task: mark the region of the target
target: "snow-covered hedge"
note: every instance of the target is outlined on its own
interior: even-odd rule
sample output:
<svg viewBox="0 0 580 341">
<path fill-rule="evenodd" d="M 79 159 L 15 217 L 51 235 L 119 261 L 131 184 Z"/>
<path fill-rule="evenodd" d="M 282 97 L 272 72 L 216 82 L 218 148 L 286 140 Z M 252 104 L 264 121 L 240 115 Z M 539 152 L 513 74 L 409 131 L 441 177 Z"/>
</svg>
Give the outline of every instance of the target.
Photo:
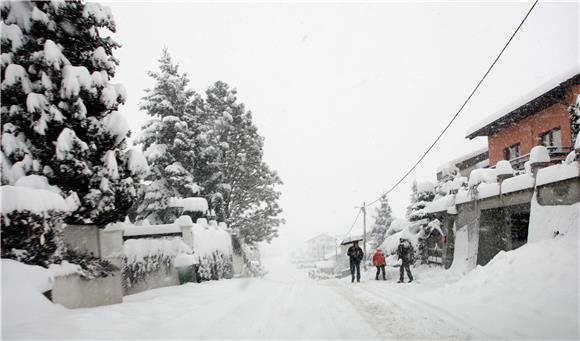
<svg viewBox="0 0 580 341">
<path fill-rule="evenodd" d="M 218 225 L 216 221 L 212 221 L 208 224 L 204 219 L 199 219 L 196 225 L 195 223 L 192 230 L 193 238 L 193 245 L 194 255 L 198 258 L 199 266 L 198 274 L 202 280 L 208 280 L 226 278 L 230 278 L 233 274 L 232 261 L 232 239 L 230 235 L 226 230 L 223 224 Z"/>
<path fill-rule="evenodd" d="M 2 197 L 1 234 L 1 252 L 2 258 L 8 258 L 29 264 L 40 265 L 45 267 L 61 258 L 64 248 L 60 237 L 62 221 L 66 213 L 66 205 L 64 199 L 57 194 L 49 190 L 10 186 L 1 186 Z"/>
<path fill-rule="evenodd" d="M 190 247 L 184 243 L 180 237 L 172 237 L 174 238 L 152 239 L 147 238 L 139 239 L 131 239 L 124 242 L 124 253 L 122 261 L 122 268 L 124 280 L 123 285 L 129 288 L 138 282 L 144 280 L 149 273 L 155 272 L 160 270 L 171 271 L 175 258 L 182 253 L 191 253 L 192 251 Z"/>
</svg>

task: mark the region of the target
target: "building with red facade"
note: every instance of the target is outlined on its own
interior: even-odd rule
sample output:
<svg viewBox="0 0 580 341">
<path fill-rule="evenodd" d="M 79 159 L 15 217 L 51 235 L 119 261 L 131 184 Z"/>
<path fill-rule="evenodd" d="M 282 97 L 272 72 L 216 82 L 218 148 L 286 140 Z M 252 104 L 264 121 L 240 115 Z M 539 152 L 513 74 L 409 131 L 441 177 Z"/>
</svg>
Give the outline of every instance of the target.
<svg viewBox="0 0 580 341">
<path fill-rule="evenodd" d="M 470 139 L 480 136 L 487 136 L 488 142 L 489 165 L 493 167 L 499 160 L 509 160 L 515 169 L 522 169 L 524 164 L 529 158 L 530 149 L 538 145 L 545 145 L 549 149 L 553 162 L 561 161 L 570 151 L 573 144 L 572 137 L 570 115 L 567 109 L 576 102 L 576 98 L 580 93 L 580 73 L 576 75 L 568 79 L 563 79 L 560 83 L 529 101 L 512 110 L 499 113 L 471 129 L 466 137 Z"/>
</svg>

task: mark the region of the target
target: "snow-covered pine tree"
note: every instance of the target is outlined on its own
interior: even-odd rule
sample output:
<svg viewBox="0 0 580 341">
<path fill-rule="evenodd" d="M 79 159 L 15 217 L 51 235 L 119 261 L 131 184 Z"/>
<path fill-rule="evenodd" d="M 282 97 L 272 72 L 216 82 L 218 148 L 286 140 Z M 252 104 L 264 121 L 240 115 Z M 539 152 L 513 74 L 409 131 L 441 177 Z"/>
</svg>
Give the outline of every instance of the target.
<svg viewBox="0 0 580 341">
<path fill-rule="evenodd" d="M 66 219 L 67 223 L 93 223 L 102 226 L 110 222 L 123 220 L 135 197 L 138 177 L 147 170 L 136 151 L 127 152 L 125 140 L 129 134 L 128 124 L 117 110 L 125 100 L 126 94 L 122 85 L 110 83 L 118 63 L 112 53 L 119 45 L 106 34 L 115 31 L 115 23 L 109 9 L 96 3 L 85 3 L 81 1 L 4 1 L 1 6 L 2 30 L 1 84 L 2 146 L 2 184 L 8 184 L 30 174 L 46 177 L 50 185 L 59 187 L 73 209 Z"/>
<path fill-rule="evenodd" d="M 370 233 L 370 240 L 372 245 L 376 247 L 380 246 L 384 241 L 387 230 L 391 224 L 394 219 L 391 208 L 388 202 L 388 198 L 386 196 L 382 196 L 379 201 L 380 205 L 375 211 L 374 223 Z"/>
<path fill-rule="evenodd" d="M 204 109 L 208 128 L 204 133 L 208 141 L 207 145 L 218 150 L 211 150 L 212 158 L 210 172 L 196 173 L 196 178 L 204 185 L 203 194 L 210 199 L 210 203 L 216 213 L 218 220 L 224 221 L 235 231 L 234 238 L 240 238 L 244 243 L 252 244 L 264 240 L 268 241 L 277 236 L 277 228 L 284 220 L 278 217 L 282 210 L 277 202 L 281 193 L 274 188 L 282 183 L 276 172 L 271 170 L 263 160 L 263 137 L 259 135 L 257 129 L 252 120 L 252 115 L 241 103 L 237 103 L 236 91 L 223 82 L 217 82 L 206 91 L 206 101 Z"/>
<path fill-rule="evenodd" d="M 411 192 L 409 201 L 409 205 L 407 206 L 406 213 L 406 218 L 409 219 L 413 209 L 413 205 L 417 202 L 417 182 L 418 181 L 414 180 L 411 187 Z"/>
<path fill-rule="evenodd" d="M 414 183 L 414 188 L 416 188 L 416 202 L 412 204 L 409 219 L 410 222 L 415 225 L 416 230 L 418 234 L 418 247 L 416 251 L 420 259 L 424 262 L 427 260 L 427 242 L 433 230 L 429 224 L 431 221 L 428 216 L 426 210 L 427 204 L 433 201 L 435 197 L 435 187 L 430 181 L 418 183 L 419 184 Z"/>
<path fill-rule="evenodd" d="M 145 155 L 150 167 L 150 172 L 136 213 L 141 220 L 147 218 L 151 223 L 172 222 L 176 217 L 176 212 L 169 207 L 169 199 L 174 197 L 181 198 L 190 197 L 200 191 L 192 173 L 195 162 L 195 144 L 190 124 L 195 121 L 195 92 L 187 88 L 189 81 L 186 74 L 179 73 L 178 67 L 172 60 L 165 48 L 159 61 L 160 65 L 160 72 L 149 72 L 149 76 L 155 80 L 154 88 L 146 90 L 146 95 L 139 106 L 152 118 L 144 124 L 142 133 L 134 143 L 143 145 Z"/>
</svg>

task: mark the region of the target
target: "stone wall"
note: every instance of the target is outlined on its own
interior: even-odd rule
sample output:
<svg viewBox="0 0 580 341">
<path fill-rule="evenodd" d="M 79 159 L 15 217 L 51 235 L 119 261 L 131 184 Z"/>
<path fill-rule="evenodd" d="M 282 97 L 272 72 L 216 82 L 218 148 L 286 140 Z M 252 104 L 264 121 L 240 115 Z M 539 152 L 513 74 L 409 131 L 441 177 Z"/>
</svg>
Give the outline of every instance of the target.
<svg viewBox="0 0 580 341">
<path fill-rule="evenodd" d="M 52 301 L 68 308 L 92 307 L 113 304 L 122 303 L 123 292 L 121 285 L 121 271 L 115 271 L 112 276 L 91 280 L 85 279 L 77 274 L 73 274 L 65 276 L 56 276 L 53 288 L 51 294 Z"/>
</svg>

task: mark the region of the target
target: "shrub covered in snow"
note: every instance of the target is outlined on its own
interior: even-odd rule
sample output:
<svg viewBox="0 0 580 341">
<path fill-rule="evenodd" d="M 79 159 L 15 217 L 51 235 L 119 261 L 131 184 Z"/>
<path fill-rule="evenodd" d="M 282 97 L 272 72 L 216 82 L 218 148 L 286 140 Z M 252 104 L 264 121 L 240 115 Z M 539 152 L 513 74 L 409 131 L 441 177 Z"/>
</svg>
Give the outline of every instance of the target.
<svg viewBox="0 0 580 341">
<path fill-rule="evenodd" d="M 182 239 L 178 237 L 172 238 L 148 239 L 130 239 L 124 242 L 124 252 L 122 261 L 123 285 L 127 287 L 131 287 L 140 281 L 144 280 L 149 273 L 155 272 L 161 270 L 170 271 L 177 256 L 183 253 L 190 254 L 192 251 L 190 247 L 183 243 Z"/>
<path fill-rule="evenodd" d="M 1 250 L 2 258 L 14 259 L 20 262 L 47 267 L 48 265 L 61 259 L 64 246 L 61 240 L 61 234 L 62 220 L 66 213 L 66 203 L 57 193 L 44 189 L 34 189 L 25 187 L 1 186 L 2 198 L 2 214 L 0 218 L 2 227 L 1 240 Z"/>
</svg>

